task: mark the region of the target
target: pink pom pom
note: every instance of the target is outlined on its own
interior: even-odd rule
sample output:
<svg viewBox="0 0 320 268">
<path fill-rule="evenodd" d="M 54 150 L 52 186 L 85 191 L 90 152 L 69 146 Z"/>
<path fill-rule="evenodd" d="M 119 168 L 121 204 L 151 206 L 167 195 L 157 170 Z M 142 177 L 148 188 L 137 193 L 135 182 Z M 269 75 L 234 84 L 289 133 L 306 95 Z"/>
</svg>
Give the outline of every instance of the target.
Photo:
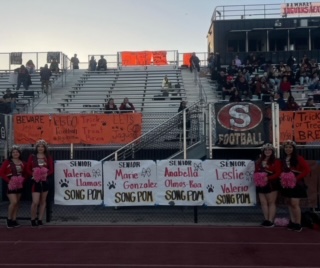
<svg viewBox="0 0 320 268">
<path fill-rule="evenodd" d="M 257 187 L 263 187 L 267 185 L 267 173 L 263 172 L 258 172 L 254 173 L 254 182 Z"/>
<path fill-rule="evenodd" d="M 289 223 L 289 219 L 285 218 L 275 218 L 274 223 L 276 226 L 286 227 Z"/>
<path fill-rule="evenodd" d="M 23 188 L 23 186 L 24 178 L 21 176 L 12 176 L 8 185 L 9 190 L 15 190 Z"/>
<path fill-rule="evenodd" d="M 44 167 L 40 168 L 41 167 L 35 167 L 33 173 L 33 177 L 36 182 L 46 181 L 47 179 L 47 177 L 48 169 Z"/>
<path fill-rule="evenodd" d="M 40 171 L 41 171 L 41 181 L 46 181 L 47 179 L 48 169 L 44 167 L 42 167 Z"/>
<path fill-rule="evenodd" d="M 283 188 L 294 188 L 296 185 L 296 179 L 294 173 L 290 172 L 284 172 L 280 174 L 282 175 L 280 177 L 281 181 L 281 184 Z"/>
</svg>

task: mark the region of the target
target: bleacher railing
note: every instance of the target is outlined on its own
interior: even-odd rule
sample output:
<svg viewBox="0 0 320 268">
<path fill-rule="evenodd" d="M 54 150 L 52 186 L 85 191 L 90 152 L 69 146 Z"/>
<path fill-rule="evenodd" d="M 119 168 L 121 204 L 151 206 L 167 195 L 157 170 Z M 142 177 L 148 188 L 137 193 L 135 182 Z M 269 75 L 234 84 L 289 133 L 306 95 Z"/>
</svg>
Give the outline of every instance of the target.
<svg viewBox="0 0 320 268">
<path fill-rule="evenodd" d="M 172 155 L 183 150 L 183 143 L 188 143 L 188 146 L 200 141 L 201 138 L 200 131 L 201 116 L 200 103 L 196 103 L 186 109 L 180 112 L 158 126 L 152 129 L 138 138 L 104 158 L 100 161 L 112 161 L 138 159 L 136 155 L 140 150 L 145 148 L 157 150 L 161 149 L 168 150 L 168 158 Z"/>
</svg>

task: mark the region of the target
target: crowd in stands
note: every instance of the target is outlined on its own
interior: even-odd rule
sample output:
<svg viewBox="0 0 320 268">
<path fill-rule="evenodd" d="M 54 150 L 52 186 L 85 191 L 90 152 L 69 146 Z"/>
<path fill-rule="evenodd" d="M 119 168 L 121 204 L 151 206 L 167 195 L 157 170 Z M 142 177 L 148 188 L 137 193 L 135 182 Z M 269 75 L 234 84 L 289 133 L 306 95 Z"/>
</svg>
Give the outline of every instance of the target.
<svg viewBox="0 0 320 268">
<path fill-rule="evenodd" d="M 114 103 L 114 99 L 112 98 L 111 97 L 105 105 L 105 113 L 109 114 L 114 113 L 119 113 L 134 112 L 135 110 L 135 109 L 134 105 L 130 102 L 128 98 L 126 97 L 120 105 L 119 110 L 116 104 Z"/>
<path fill-rule="evenodd" d="M 289 57 L 286 64 L 282 62 L 275 64 L 251 53 L 242 61 L 237 55 L 232 61 L 230 65 L 221 69 L 219 54 L 210 53 L 208 60 L 208 66 L 212 80 L 216 80 L 218 85 L 217 91 L 221 93 L 223 101 L 228 97 L 232 101 L 259 99 L 266 102 L 276 100 L 281 103 L 280 110 L 297 110 L 301 108 L 296 102 L 292 93 L 294 89 L 304 89 L 311 95 L 320 89 L 320 84 L 319 77 L 320 73 L 319 66 L 316 60 L 311 60 L 305 55 L 299 62 L 292 56 Z"/>
</svg>

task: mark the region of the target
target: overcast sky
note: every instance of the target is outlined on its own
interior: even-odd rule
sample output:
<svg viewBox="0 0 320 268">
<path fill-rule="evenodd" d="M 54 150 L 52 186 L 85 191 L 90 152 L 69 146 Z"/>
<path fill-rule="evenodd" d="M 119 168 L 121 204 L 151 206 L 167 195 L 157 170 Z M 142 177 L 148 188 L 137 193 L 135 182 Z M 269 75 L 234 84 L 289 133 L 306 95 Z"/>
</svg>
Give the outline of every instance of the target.
<svg viewBox="0 0 320 268">
<path fill-rule="evenodd" d="M 0 14 L 1 25 L 0 30 L 0 52 L 31 52 L 62 51 L 70 57 L 77 52 L 80 61 L 87 61 L 88 54 L 114 54 L 119 51 L 166 50 L 179 50 L 179 52 L 206 52 L 207 48 L 206 36 L 210 25 L 210 19 L 216 6 L 242 4 L 242 1 L 230 0 L 226 1 L 220 0 L 88 0 L 56 0 L 52 1 L 42 0 L 0 0 L 1 5 Z M 262 2 L 246 0 L 245 4 L 253 4 Z M 263 3 L 279 3 L 283 1 L 268 0 Z"/>
</svg>

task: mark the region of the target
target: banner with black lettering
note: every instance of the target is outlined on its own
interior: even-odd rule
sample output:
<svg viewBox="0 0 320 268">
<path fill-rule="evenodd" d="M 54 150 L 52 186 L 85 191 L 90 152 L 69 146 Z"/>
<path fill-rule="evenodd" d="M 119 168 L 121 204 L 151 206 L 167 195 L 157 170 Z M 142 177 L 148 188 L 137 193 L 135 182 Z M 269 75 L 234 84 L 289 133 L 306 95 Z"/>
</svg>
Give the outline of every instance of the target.
<svg viewBox="0 0 320 268">
<path fill-rule="evenodd" d="M 102 173 L 102 166 L 100 161 L 88 160 L 64 160 L 62 161 L 55 161 L 55 170 L 54 174 L 55 182 L 55 190 L 54 203 L 60 205 L 98 205 L 102 204 L 103 200 Z"/>
<path fill-rule="evenodd" d="M 203 162 L 200 160 L 191 160 L 157 160 L 157 174 L 158 182 L 157 197 L 156 199 L 157 205 L 171 205 L 169 206 L 181 205 L 186 206 L 203 205 L 204 201 L 204 182 L 203 175 L 208 173 L 203 166 Z"/>
<path fill-rule="evenodd" d="M 107 206 L 146 206 L 155 205 L 155 199 L 157 188 L 157 183 L 156 162 L 149 160 L 145 160 L 143 161 L 107 161 L 103 163 L 104 191 L 104 204 Z"/>
<path fill-rule="evenodd" d="M 5 116 L 7 115 L 1 114 L 0 115 L 0 140 L 6 140 L 6 131 L 5 120 Z"/>
<path fill-rule="evenodd" d="M 264 102 L 256 102 L 252 103 L 248 102 L 237 102 L 225 104 L 223 103 L 214 103 L 216 118 L 216 135 L 217 139 L 215 143 L 218 146 L 224 146 L 228 147 L 232 146 L 243 147 L 253 147 L 260 146 L 265 143 L 264 116 Z"/>
<path fill-rule="evenodd" d="M 205 205 L 210 206 L 252 206 L 256 204 L 256 189 L 253 182 L 254 162 L 250 160 L 208 160 L 203 162 L 203 168 L 205 172 L 204 180 L 205 200 Z"/>
<path fill-rule="evenodd" d="M 10 54 L 10 64 L 15 65 L 15 64 L 17 65 L 21 65 L 22 63 L 22 52 L 13 52 L 11 53 Z"/>
</svg>

